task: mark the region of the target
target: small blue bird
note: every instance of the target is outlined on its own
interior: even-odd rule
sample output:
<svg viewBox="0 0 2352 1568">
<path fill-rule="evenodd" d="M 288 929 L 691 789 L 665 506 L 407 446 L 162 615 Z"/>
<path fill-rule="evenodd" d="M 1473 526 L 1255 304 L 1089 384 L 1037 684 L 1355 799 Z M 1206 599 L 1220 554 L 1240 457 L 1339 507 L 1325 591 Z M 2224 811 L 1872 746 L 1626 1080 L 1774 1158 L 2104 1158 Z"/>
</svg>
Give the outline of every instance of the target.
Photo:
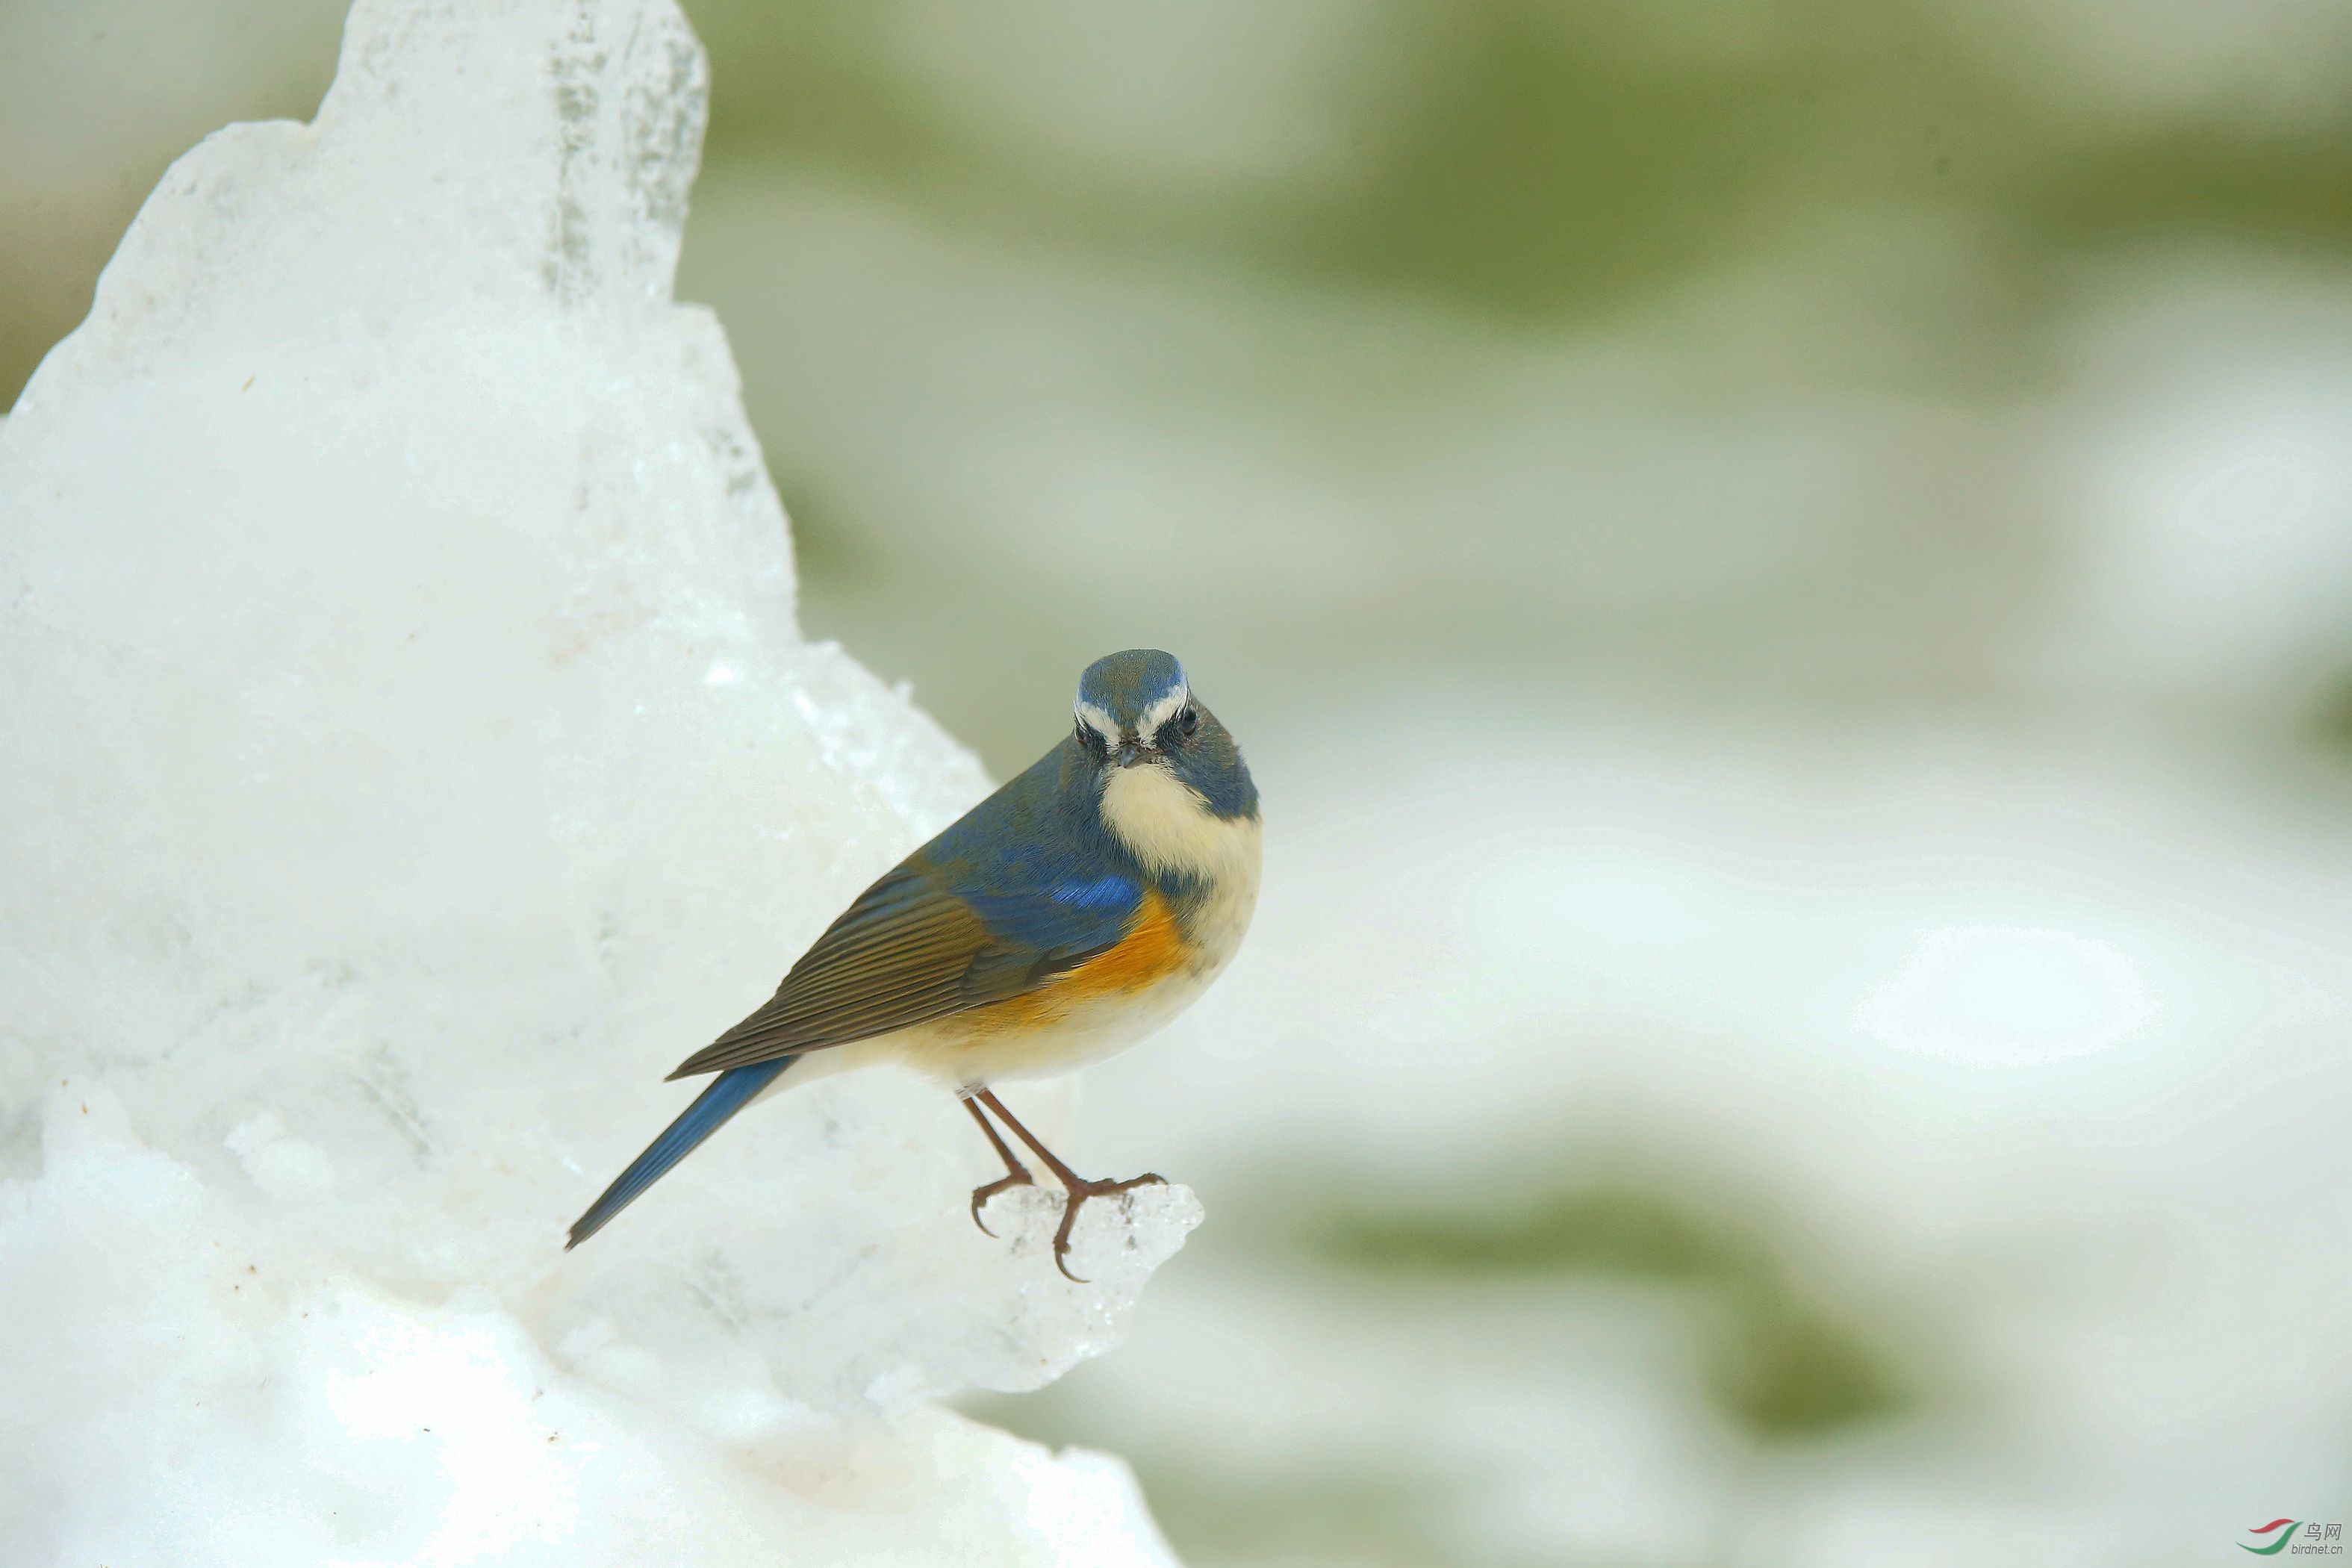
<svg viewBox="0 0 2352 1568">
<path fill-rule="evenodd" d="M 1260 880 L 1261 833 L 1257 791 L 1233 736 L 1195 697 L 1178 660 L 1160 650 L 1136 649 L 1104 657 L 1082 673 L 1071 735 L 867 889 L 793 965 L 771 1000 L 668 1076 L 719 1075 L 572 1226 L 566 1250 L 585 1241 L 802 1058 L 819 1052 L 827 1068 L 897 1059 L 942 1079 L 961 1096 L 1008 1172 L 971 1194 L 973 1221 L 993 1194 L 1034 1180 L 988 1120 L 992 1112 L 1045 1164 L 1068 1193 L 1054 1253 L 1065 1276 L 1071 1232 L 1082 1203 L 1162 1178 L 1090 1182 L 1064 1164 L 1008 1111 L 991 1088 L 1000 1080 L 1062 1074 L 1107 1058 L 1158 1029 L 1197 997 L 1234 954 L 1253 915 Z"/>
</svg>

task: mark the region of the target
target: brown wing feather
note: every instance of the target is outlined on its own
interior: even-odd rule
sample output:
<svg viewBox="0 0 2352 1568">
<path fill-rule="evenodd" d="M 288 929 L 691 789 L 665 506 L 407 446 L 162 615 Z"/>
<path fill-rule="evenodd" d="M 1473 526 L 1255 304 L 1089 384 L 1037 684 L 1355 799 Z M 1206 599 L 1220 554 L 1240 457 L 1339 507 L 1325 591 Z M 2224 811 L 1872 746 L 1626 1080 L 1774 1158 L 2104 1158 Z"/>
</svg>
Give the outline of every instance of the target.
<svg viewBox="0 0 2352 1568">
<path fill-rule="evenodd" d="M 978 914 L 961 900 L 936 887 L 919 872 L 902 868 L 872 887 L 837 920 L 793 966 L 769 1002 L 676 1068 L 669 1079 L 719 1071 L 886 1034 L 1020 994 L 1089 953 L 1044 954 L 992 940 Z"/>
</svg>

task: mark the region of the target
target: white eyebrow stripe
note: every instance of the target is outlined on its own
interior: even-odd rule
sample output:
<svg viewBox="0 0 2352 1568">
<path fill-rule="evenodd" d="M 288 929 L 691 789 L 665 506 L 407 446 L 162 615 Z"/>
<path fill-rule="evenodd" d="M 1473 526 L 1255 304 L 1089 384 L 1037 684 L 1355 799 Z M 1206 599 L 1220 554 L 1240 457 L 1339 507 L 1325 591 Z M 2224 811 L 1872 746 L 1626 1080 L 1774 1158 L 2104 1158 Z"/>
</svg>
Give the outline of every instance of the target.
<svg viewBox="0 0 2352 1568">
<path fill-rule="evenodd" d="M 1139 717 L 1137 729 L 1138 738 L 1148 745 L 1155 738 L 1160 726 L 1182 708 L 1189 700 L 1189 684 L 1180 680 L 1169 692 L 1145 710 Z"/>
<path fill-rule="evenodd" d="M 1077 720 L 1097 732 L 1108 745 L 1115 748 L 1120 742 L 1118 727 L 1112 716 L 1104 709 L 1081 698 L 1074 702 L 1074 713 Z"/>
</svg>

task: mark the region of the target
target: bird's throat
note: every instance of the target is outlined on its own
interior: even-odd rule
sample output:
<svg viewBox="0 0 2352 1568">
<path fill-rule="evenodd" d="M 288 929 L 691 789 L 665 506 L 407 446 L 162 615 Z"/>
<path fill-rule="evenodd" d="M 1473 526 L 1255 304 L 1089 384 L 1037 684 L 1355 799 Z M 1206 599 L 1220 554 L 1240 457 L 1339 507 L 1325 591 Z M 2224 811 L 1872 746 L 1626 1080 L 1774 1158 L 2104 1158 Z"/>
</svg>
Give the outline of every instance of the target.
<svg viewBox="0 0 2352 1568">
<path fill-rule="evenodd" d="M 1255 885 L 1261 833 L 1255 816 L 1219 817 L 1199 794 L 1163 766 L 1147 764 L 1116 769 L 1106 782 L 1100 805 L 1105 825 L 1148 868 L 1161 873 L 1176 873 L 1214 883 L 1240 879 Z"/>
</svg>

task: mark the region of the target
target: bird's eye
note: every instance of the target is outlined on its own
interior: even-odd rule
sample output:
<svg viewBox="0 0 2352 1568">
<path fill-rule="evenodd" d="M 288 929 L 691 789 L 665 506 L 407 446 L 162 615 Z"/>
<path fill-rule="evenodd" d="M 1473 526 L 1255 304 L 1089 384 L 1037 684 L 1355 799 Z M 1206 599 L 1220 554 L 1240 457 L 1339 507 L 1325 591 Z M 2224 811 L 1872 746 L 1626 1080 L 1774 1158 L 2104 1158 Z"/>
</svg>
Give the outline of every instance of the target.
<svg viewBox="0 0 2352 1568">
<path fill-rule="evenodd" d="M 1179 717 L 1179 727 L 1181 734 L 1189 738 L 1198 731 L 1200 720 L 1197 710 L 1188 704 L 1181 711 Z"/>
</svg>

